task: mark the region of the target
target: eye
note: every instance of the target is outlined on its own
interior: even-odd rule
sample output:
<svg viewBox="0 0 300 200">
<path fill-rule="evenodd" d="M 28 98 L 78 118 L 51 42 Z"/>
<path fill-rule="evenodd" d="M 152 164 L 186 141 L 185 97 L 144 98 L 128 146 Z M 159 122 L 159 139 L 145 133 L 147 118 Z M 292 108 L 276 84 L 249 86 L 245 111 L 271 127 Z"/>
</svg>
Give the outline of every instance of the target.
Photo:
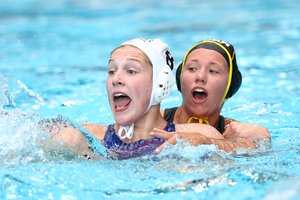
<svg viewBox="0 0 300 200">
<path fill-rule="evenodd" d="M 189 66 L 188 65 L 187 70 L 191 72 L 197 71 L 197 68 L 193 66 Z"/>
<path fill-rule="evenodd" d="M 130 70 L 127 70 L 127 73 L 131 75 L 133 75 L 137 73 L 138 72 L 132 69 L 128 69 Z"/>
<path fill-rule="evenodd" d="M 212 74 L 219 74 L 219 70 L 214 69 L 210 69 L 209 72 Z"/>
<path fill-rule="evenodd" d="M 113 69 L 109 69 L 108 72 L 109 75 L 111 75 L 115 74 L 115 70 Z"/>
<path fill-rule="evenodd" d="M 208 69 L 209 69 L 209 73 L 214 74 L 219 74 L 221 71 L 220 67 L 216 65 L 210 65 Z"/>
</svg>

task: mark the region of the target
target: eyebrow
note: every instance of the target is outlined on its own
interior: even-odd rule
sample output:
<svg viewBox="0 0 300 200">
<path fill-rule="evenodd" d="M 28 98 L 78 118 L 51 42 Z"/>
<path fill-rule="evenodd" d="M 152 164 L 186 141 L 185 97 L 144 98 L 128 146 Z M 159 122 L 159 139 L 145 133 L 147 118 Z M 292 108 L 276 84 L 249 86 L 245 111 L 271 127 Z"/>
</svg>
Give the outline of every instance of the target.
<svg viewBox="0 0 300 200">
<path fill-rule="evenodd" d="M 136 59 L 132 58 L 130 58 L 126 60 L 126 62 L 129 61 L 134 61 L 140 63 L 142 65 L 143 65 L 141 61 L 141 60 Z M 108 62 L 108 63 L 116 61 L 114 60 L 116 59 L 111 59 L 111 57 Z"/>
<path fill-rule="evenodd" d="M 219 65 L 223 63 L 217 62 L 214 60 L 208 62 L 211 64 L 218 64 Z M 197 59 L 193 59 L 188 62 L 202 63 L 197 60 Z M 187 62 L 186 61 L 186 63 L 187 63 Z"/>
</svg>

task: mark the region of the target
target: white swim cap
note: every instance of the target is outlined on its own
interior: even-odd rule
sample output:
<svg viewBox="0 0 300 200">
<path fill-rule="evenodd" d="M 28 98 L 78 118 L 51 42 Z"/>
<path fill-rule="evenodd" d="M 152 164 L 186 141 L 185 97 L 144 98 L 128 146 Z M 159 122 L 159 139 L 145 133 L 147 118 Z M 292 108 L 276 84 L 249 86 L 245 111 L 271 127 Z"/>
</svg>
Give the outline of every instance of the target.
<svg viewBox="0 0 300 200">
<path fill-rule="evenodd" d="M 172 73 L 173 68 L 174 64 L 174 60 L 171 54 L 168 46 L 159 39 L 153 39 L 135 38 L 137 39 L 129 40 L 121 45 L 131 45 L 143 51 L 147 56 L 151 62 L 153 68 L 152 89 L 151 98 L 147 110 L 153 105 L 157 105 L 170 94 L 174 83 L 174 77 Z"/>
<path fill-rule="evenodd" d="M 174 83 L 174 77 L 172 73 L 173 68 L 174 64 L 174 60 L 171 54 L 168 46 L 159 39 L 153 39 L 135 38 L 137 39 L 130 40 L 123 43 L 122 45 L 130 45 L 135 47 L 143 51 L 147 56 L 151 62 L 153 70 L 152 83 L 152 89 L 151 96 L 147 110 L 144 112 L 147 112 L 152 105 L 157 105 L 170 94 Z M 125 138 L 131 139 L 133 135 L 134 124 L 127 126 L 120 126 L 118 134 L 121 139 L 127 139 Z M 124 130 L 125 134 L 122 134 Z"/>
</svg>

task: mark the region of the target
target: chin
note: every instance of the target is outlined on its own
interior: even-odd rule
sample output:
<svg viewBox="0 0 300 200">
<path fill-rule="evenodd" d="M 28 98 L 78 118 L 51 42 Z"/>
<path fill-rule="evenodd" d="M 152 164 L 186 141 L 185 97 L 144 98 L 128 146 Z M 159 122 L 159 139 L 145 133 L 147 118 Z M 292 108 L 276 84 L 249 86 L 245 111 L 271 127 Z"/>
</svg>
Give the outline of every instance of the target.
<svg viewBox="0 0 300 200">
<path fill-rule="evenodd" d="M 116 124 L 118 124 L 120 126 L 130 126 L 131 124 L 127 122 L 117 122 L 116 120 Z"/>
<path fill-rule="evenodd" d="M 123 126 L 127 126 L 131 124 L 132 124 L 132 123 L 129 117 L 127 116 L 118 116 L 120 117 L 115 116 L 115 123 L 117 123 L 119 125 Z"/>
</svg>

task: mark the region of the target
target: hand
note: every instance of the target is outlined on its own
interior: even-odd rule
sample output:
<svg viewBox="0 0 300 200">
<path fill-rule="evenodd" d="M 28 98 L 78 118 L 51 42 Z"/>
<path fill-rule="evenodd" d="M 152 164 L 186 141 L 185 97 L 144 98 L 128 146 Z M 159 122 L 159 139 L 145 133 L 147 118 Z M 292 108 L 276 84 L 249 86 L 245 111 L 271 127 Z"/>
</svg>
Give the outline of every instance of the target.
<svg viewBox="0 0 300 200">
<path fill-rule="evenodd" d="M 189 142 L 192 146 L 194 146 L 202 144 L 213 144 L 212 139 L 209 138 L 199 133 L 195 132 L 185 133 L 187 132 L 167 132 L 167 131 L 155 128 L 154 128 L 152 132 L 150 133 L 152 136 L 162 138 L 166 140 L 162 145 L 158 147 L 155 151 L 157 153 L 161 152 L 167 144 L 176 144 L 177 142 L 177 138 L 180 138 L 181 140 Z"/>
<path fill-rule="evenodd" d="M 269 139 L 270 137 L 268 130 L 264 127 L 253 124 L 248 124 L 236 121 L 232 121 L 232 122 L 226 125 L 225 127 L 225 131 L 222 135 L 226 138 L 233 138 L 240 137 L 252 139 Z"/>
<path fill-rule="evenodd" d="M 238 130 L 242 128 L 240 126 L 239 128 L 239 123 L 241 122 L 239 122 L 234 121 L 229 123 L 224 127 L 225 129 L 225 130 L 223 134 L 224 137 L 227 138 L 233 138 L 239 136 L 239 134 Z"/>
</svg>

